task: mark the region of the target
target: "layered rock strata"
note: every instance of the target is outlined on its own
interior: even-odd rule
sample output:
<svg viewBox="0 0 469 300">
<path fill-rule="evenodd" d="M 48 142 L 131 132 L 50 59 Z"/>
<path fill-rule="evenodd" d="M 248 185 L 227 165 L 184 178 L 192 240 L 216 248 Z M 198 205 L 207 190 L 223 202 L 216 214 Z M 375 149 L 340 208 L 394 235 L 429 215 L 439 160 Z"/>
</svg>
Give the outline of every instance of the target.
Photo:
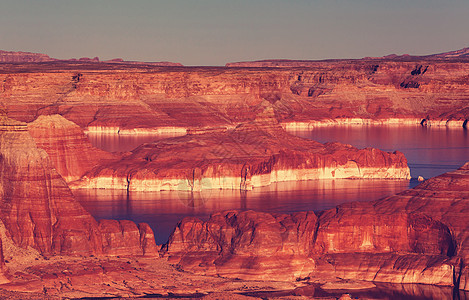
<svg viewBox="0 0 469 300">
<path fill-rule="evenodd" d="M 26 124 L 3 117 L 0 122 L 0 167 L 2 171 L 0 181 L 0 218 L 14 244 L 23 248 L 31 247 L 46 255 L 60 254 L 65 255 L 92 255 L 126 253 L 130 255 L 155 254 L 155 244 L 153 234 L 146 224 L 137 225 L 128 223 L 120 223 L 118 227 L 111 221 L 98 223 L 74 198 L 66 183 L 53 167 L 46 152 L 38 147 L 29 133 Z M 119 245 L 127 243 L 125 250 Z"/>
<path fill-rule="evenodd" d="M 58 62 L 43 64 L 0 64 L 0 103 L 9 116 L 22 121 L 31 122 L 40 114 L 60 114 L 85 129 L 115 133 L 169 131 L 183 132 L 187 129 L 214 127 L 228 128 L 255 119 L 261 101 L 268 101 L 275 112 L 276 119 L 280 122 L 289 124 L 340 121 L 368 123 L 392 123 L 397 119 L 402 124 L 419 124 L 424 120 L 430 125 L 462 127 L 469 118 L 469 94 L 468 85 L 469 63 L 465 61 L 417 59 L 412 61 L 395 61 L 390 58 L 370 60 L 311 61 L 307 66 L 279 68 L 264 68 L 252 64 L 247 67 L 162 67 L 119 64 L 73 63 Z"/>
<path fill-rule="evenodd" d="M 72 184 L 72 188 L 105 188 L 126 189 L 130 191 L 185 190 L 197 191 L 204 189 L 234 189 L 249 190 L 253 188 L 268 185 L 274 182 L 331 178 L 379 178 L 406 179 L 410 178 L 406 159 L 401 152 L 389 153 L 370 148 L 360 150 L 349 145 L 334 143 L 323 144 L 289 135 L 277 124 L 272 126 L 272 118 L 259 118 L 254 122 L 241 125 L 232 130 L 194 134 L 147 143 L 133 150 L 132 154 L 119 161 L 100 166 L 87 173 L 81 180 Z M 264 113 L 267 117 L 269 109 Z"/>
<path fill-rule="evenodd" d="M 68 182 L 76 180 L 80 178 L 87 172 L 97 165 L 117 160 L 119 156 L 93 147 L 79 126 L 59 115 L 52 115 L 48 116 L 42 115 L 37 118 L 34 122 L 28 124 L 28 130 L 38 147 L 46 151 L 53 165 L 59 174 Z"/>
<path fill-rule="evenodd" d="M 266 278 L 282 280 L 307 280 L 315 282 L 325 282 L 342 278 L 394 283 L 418 283 L 455 286 L 464 290 L 468 289 L 468 250 L 469 168 L 469 162 L 461 168 L 426 181 L 415 188 L 374 202 L 358 202 L 341 205 L 334 209 L 321 212 L 316 215 L 312 212 L 297 213 L 293 215 L 230 211 L 215 214 L 206 222 L 193 218 L 187 218 L 179 223 L 163 250 L 170 260 L 185 269 L 197 273 L 245 278 Z"/>
</svg>

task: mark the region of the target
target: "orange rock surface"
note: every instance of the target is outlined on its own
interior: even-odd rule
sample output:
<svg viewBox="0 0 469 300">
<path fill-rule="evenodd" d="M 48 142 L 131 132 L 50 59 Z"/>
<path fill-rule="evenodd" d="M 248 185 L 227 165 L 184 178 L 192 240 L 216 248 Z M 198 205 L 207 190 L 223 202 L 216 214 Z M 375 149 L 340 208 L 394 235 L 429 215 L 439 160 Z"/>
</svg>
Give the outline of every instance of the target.
<svg viewBox="0 0 469 300">
<path fill-rule="evenodd" d="M 271 125 L 275 122 L 271 109 L 267 108 L 265 112 L 254 122 L 243 124 L 232 130 L 194 134 L 147 143 L 132 151 L 131 155 L 126 156 L 122 160 L 99 166 L 88 173 L 79 181 L 73 183 L 72 188 L 109 188 L 126 189 L 130 191 L 172 190 L 233 189 L 249 190 L 255 187 L 268 185 L 274 182 L 331 178 L 376 178 L 409 179 L 410 175 L 406 159 L 401 152 L 388 153 L 370 148 L 360 150 L 349 145 L 334 143 L 323 144 L 293 136 L 285 132 L 279 124 Z"/>
<path fill-rule="evenodd" d="M 228 212 L 215 214 L 206 222 L 193 218 L 187 218 L 180 222 L 162 251 L 172 260 L 191 272 L 246 278 L 266 278 L 284 280 L 295 276 L 298 280 L 306 278 L 314 282 L 325 282 L 339 278 L 396 283 L 419 283 L 455 286 L 466 291 L 469 287 L 467 262 L 469 253 L 468 249 L 469 167 L 469 162 L 459 169 L 428 180 L 415 188 L 374 202 L 358 202 L 341 205 L 336 208 L 319 213 L 317 218 L 312 212 L 300 214 L 282 215 L 251 212 Z"/>
<path fill-rule="evenodd" d="M 317 121 L 326 122 L 418 124 L 425 119 L 429 125 L 443 125 L 461 127 L 469 117 L 469 97 L 468 82 L 469 62 L 453 60 L 434 60 L 422 58 L 410 61 L 394 61 L 390 59 L 321 61 L 311 62 L 305 67 L 269 68 L 253 67 L 245 68 L 223 67 L 161 67 L 126 64 L 110 64 L 53 62 L 45 64 L 1 64 L 0 72 L 0 103 L 10 117 L 27 122 L 33 121 L 40 114 L 60 114 L 84 128 L 96 131 L 131 133 L 149 130 L 176 131 L 193 128 L 220 127 L 231 128 L 241 123 L 255 119 L 261 101 L 267 101 L 274 111 L 277 120 L 295 128 Z"/>
<path fill-rule="evenodd" d="M 138 229 L 135 224 L 125 223 L 116 229 L 112 223 L 103 221 L 99 226 L 97 222 L 74 198 L 66 183 L 53 167 L 46 152 L 38 148 L 28 131 L 26 124 L 3 117 L 0 122 L 0 149 L 2 174 L 0 184 L 0 219 L 6 227 L 7 234 L 15 245 L 24 248 L 31 247 L 46 255 L 60 254 L 65 255 L 82 255 L 123 253 L 128 249 L 128 254 L 155 254 L 155 244 L 151 230 L 144 224 Z M 125 250 L 118 245 L 128 243 Z"/>
<path fill-rule="evenodd" d="M 118 159 L 119 156 L 93 147 L 79 126 L 59 115 L 51 115 L 49 116 L 41 115 L 33 122 L 28 124 L 28 130 L 38 147 L 45 150 L 58 173 L 68 182 L 76 180 L 80 178 L 87 172 L 97 165 Z"/>
</svg>

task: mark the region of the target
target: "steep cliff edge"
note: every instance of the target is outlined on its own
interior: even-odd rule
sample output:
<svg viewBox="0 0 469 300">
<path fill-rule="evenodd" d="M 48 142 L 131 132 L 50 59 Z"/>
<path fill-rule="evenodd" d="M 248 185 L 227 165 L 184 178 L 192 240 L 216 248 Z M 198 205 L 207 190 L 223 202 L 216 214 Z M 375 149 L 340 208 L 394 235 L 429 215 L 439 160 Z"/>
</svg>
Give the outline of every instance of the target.
<svg viewBox="0 0 469 300">
<path fill-rule="evenodd" d="M 37 118 L 34 122 L 28 124 L 28 130 L 38 147 L 46 151 L 53 165 L 59 174 L 68 182 L 76 180 L 80 178 L 94 167 L 98 165 L 119 159 L 119 156 L 93 147 L 79 126 L 59 115 L 52 115 L 48 116 L 42 115 Z"/>
<path fill-rule="evenodd" d="M 187 129 L 213 127 L 230 128 L 255 119 L 259 103 L 267 100 L 274 110 L 277 121 L 298 129 L 316 123 L 346 123 L 407 124 L 418 125 L 425 119 L 427 125 L 463 127 L 464 122 L 469 119 L 469 92 L 468 85 L 469 61 L 437 60 L 394 61 L 390 59 L 346 60 L 312 62 L 309 66 L 280 68 L 178 67 L 164 67 L 83 63 L 77 64 L 59 62 L 44 64 L 0 64 L 0 103 L 10 117 L 30 123 L 39 115 L 60 114 L 85 129 L 118 133 L 133 133 L 149 131 L 183 132 Z"/>
<path fill-rule="evenodd" d="M 3 117 L 0 121 L 0 166 L 1 170 L 0 187 L 0 218 L 7 230 L 8 234 L 16 245 L 25 248 L 31 247 L 46 255 L 93 255 L 123 253 L 112 246 L 114 241 L 119 239 L 128 241 L 130 235 L 135 243 L 130 243 L 127 247 L 132 249 L 129 254 L 154 253 L 154 245 L 153 234 L 146 224 L 140 224 L 138 230 L 136 224 L 114 228 L 113 224 L 104 222 L 98 223 L 74 198 L 66 183 L 53 167 L 46 152 L 38 147 L 29 133 L 26 124 Z M 110 242 L 104 243 L 103 239 Z"/>
<path fill-rule="evenodd" d="M 317 217 L 311 212 L 302 214 L 303 218 L 298 218 L 298 214 L 282 215 L 251 212 L 227 212 L 215 214 L 206 222 L 193 218 L 188 218 L 179 223 L 163 250 L 172 262 L 180 264 L 182 268 L 197 273 L 246 278 L 262 278 L 267 275 L 270 279 L 289 280 L 296 279 L 317 282 L 326 282 L 340 279 L 352 279 L 396 283 L 420 283 L 438 285 L 452 285 L 468 290 L 468 220 L 467 212 L 469 208 L 469 162 L 459 169 L 428 180 L 415 188 L 374 202 L 358 202 L 341 205 L 336 208 L 318 213 Z M 304 224 L 304 216 L 308 216 L 308 222 Z"/>
<path fill-rule="evenodd" d="M 254 122 L 242 124 L 231 130 L 189 134 L 185 136 L 167 139 L 145 144 L 132 151 L 131 155 L 125 157 L 121 160 L 97 167 L 72 184 L 71 188 L 114 188 L 132 191 L 176 190 L 229 189 L 249 190 L 255 187 L 265 186 L 275 182 L 332 178 L 376 178 L 409 179 L 410 175 L 406 159 L 401 152 L 388 153 L 377 149 L 368 148 L 360 150 L 349 145 L 334 143 L 323 144 L 293 136 L 283 130 L 273 117 L 273 111 L 268 108 Z"/>
</svg>

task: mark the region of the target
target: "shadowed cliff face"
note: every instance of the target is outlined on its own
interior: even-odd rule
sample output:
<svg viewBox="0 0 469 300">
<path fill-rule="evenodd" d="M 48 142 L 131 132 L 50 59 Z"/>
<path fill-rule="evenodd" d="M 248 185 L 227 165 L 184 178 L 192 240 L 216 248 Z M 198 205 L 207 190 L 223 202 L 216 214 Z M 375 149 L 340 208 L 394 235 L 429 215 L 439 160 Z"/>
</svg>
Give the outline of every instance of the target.
<svg viewBox="0 0 469 300">
<path fill-rule="evenodd" d="M 129 241 L 127 254 L 142 254 L 147 251 L 141 246 L 148 248 L 148 254 L 155 251 L 153 234 L 146 224 L 140 224 L 138 228 L 135 224 L 119 223 L 117 227 L 110 223 L 102 222 L 98 225 L 96 221 L 90 214 L 86 212 L 74 198 L 66 183 L 53 167 L 46 152 L 42 149 L 38 149 L 33 139 L 28 133 L 26 124 L 3 117 L 0 123 L 0 166 L 1 170 L 0 187 L 0 217 L 13 241 L 17 245 L 24 248 L 32 247 L 44 254 L 87 255 L 96 254 L 107 254 L 112 255 L 123 252 L 121 248 L 112 246 L 123 242 L 118 239 Z M 129 236 L 136 236 L 130 240 Z"/>
<path fill-rule="evenodd" d="M 469 162 L 461 168 L 429 180 L 413 189 L 373 202 L 357 202 L 341 205 L 336 208 L 319 213 L 317 218 L 312 212 L 292 215 L 279 215 L 264 213 L 232 211 L 214 214 L 206 223 L 194 218 L 186 218 L 179 224 L 162 250 L 172 261 L 193 272 L 243 278 L 266 278 L 284 280 L 307 277 L 314 282 L 322 282 L 339 278 L 398 283 L 420 283 L 440 285 L 455 285 L 462 289 L 468 289 L 468 244 L 469 174 Z"/>
<path fill-rule="evenodd" d="M 368 120 L 384 123 L 390 122 L 418 124 L 424 119 L 429 120 L 429 124 L 462 127 L 464 121 L 469 118 L 468 104 L 469 98 L 468 82 L 469 66 L 467 62 L 427 60 L 405 61 L 377 60 L 313 62 L 307 67 L 275 68 L 155 67 L 148 66 L 65 63 L 11 65 L 7 64 L 0 66 L 0 101 L 10 117 L 31 123 L 40 114 L 60 114 L 82 127 L 97 131 L 128 133 L 144 131 L 157 128 L 161 131 L 180 131 L 188 128 L 211 127 L 231 127 L 256 118 L 261 101 L 267 101 L 274 111 L 276 119 L 283 123 L 338 120 L 342 122 Z"/>
<path fill-rule="evenodd" d="M 274 120 L 272 109 L 267 108 L 255 121 L 237 126 L 235 129 L 189 134 L 182 137 L 172 138 L 145 144 L 133 150 L 131 154 L 118 161 L 98 166 L 88 173 L 79 181 L 73 183 L 72 188 L 109 188 L 126 189 L 130 191 L 180 190 L 198 191 L 205 189 L 234 189 L 249 190 L 254 187 L 265 186 L 274 182 L 332 178 L 377 178 L 408 179 L 410 175 L 406 160 L 402 152 L 387 153 L 377 149 L 368 148 L 359 150 L 349 145 L 334 143 L 322 144 L 290 135 Z"/>
</svg>

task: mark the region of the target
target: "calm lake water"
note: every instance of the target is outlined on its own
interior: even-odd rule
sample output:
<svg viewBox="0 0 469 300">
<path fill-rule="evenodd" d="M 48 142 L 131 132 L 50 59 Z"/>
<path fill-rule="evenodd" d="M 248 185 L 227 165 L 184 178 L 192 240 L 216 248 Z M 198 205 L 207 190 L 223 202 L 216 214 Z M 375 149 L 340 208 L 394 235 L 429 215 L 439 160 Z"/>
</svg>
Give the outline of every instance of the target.
<svg viewBox="0 0 469 300">
<path fill-rule="evenodd" d="M 408 161 L 412 177 L 422 176 L 428 178 L 436 176 L 451 170 L 457 169 L 469 160 L 469 137 L 468 130 L 460 128 L 409 126 L 333 126 L 329 127 L 320 127 L 307 131 L 291 131 L 289 132 L 301 137 L 312 139 L 323 143 L 335 141 L 352 145 L 358 148 L 372 147 L 387 151 L 393 151 L 398 150 L 404 153 Z"/>
<path fill-rule="evenodd" d="M 155 232 L 157 243 L 165 243 L 175 225 L 184 217 L 191 216 L 207 219 L 212 212 L 231 209 L 244 210 L 248 209 L 271 212 L 286 213 L 309 210 L 317 211 L 332 208 L 339 204 L 354 201 L 370 201 L 394 194 L 416 185 L 418 181 L 414 179 L 410 181 L 404 180 L 325 180 L 279 183 L 245 192 L 226 190 L 208 190 L 198 193 L 174 191 L 154 192 L 134 192 L 127 195 L 126 191 L 116 190 L 84 190 L 74 191 L 77 198 L 88 211 L 97 219 L 128 219 L 138 222 L 148 222 Z M 359 148 L 374 147 L 387 151 L 400 150 L 407 156 L 413 177 L 421 176 L 428 178 L 457 168 L 469 160 L 469 138 L 466 130 L 458 129 L 411 127 L 383 127 L 335 126 L 318 128 L 313 130 L 290 132 L 299 136 L 316 140 L 320 142 L 337 141 L 350 144 Z M 130 136 L 94 135 L 89 138 L 93 145 L 109 151 L 128 151 L 143 143 L 162 138 L 147 136 Z"/>
</svg>

